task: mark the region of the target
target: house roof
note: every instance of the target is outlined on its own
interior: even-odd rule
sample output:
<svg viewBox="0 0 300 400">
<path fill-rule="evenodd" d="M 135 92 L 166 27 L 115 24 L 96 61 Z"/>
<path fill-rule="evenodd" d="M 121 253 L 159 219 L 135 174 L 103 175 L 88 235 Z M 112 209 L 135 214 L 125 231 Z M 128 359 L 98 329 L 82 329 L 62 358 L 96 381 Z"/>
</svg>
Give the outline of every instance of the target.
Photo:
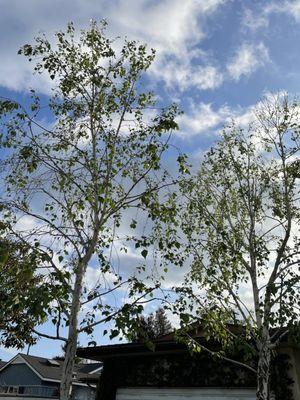
<svg viewBox="0 0 300 400">
<path fill-rule="evenodd" d="M 151 341 L 154 346 L 154 351 L 150 349 L 145 342 L 138 342 L 99 346 L 80 348 L 77 351 L 77 355 L 80 357 L 99 361 L 107 358 L 125 356 L 138 355 L 148 355 L 167 354 L 177 352 L 188 352 L 187 345 L 183 343 L 179 343 L 176 339 L 176 330 Z M 208 344 L 213 347 L 214 347 L 218 344 L 212 340 L 207 341 L 205 337 L 205 331 L 202 325 L 198 323 L 190 324 L 189 331 L 189 335 L 198 341 L 199 343 Z M 240 326 L 228 324 L 228 328 L 235 333 L 240 333 L 243 328 Z"/>
<path fill-rule="evenodd" d="M 117 357 L 129 357 L 133 355 L 139 355 L 148 356 L 161 354 L 168 354 L 177 352 L 187 352 L 188 349 L 186 344 L 178 342 L 174 334 L 176 332 L 172 332 L 163 336 L 158 339 L 152 341 L 154 349 L 154 351 L 149 348 L 145 342 L 138 342 L 99 346 L 80 348 L 76 351 L 78 356 L 84 358 L 100 361 L 110 358 Z M 220 343 L 212 338 L 208 340 L 206 338 L 205 332 L 202 326 L 198 324 L 192 324 L 189 331 L 189 336 L 193 337 L 199 344 L 203 344 L 212 350 L 216 350 L 220 347 Z M 227 326 L 230 331 L 236 335 L 240 335 L 244 332 L 245 328 L 241 325 L 228 324 Z M 272 329 L 272 334 L 277 334 L 279 335 L 287 329 L 284 328 Z M 280 346 L 287 339 L 283 338 L 280 342 Z"/>
<path fill-rule="evenodd" d="M 155 351 L 153 351 L 144 343 L 128 343 L 111 345 L 80 348 L 77 351 L 77 355 L 84 358 L 100 361 L 104 360 L 108 358 L 124 356 L 138 355 L 149 356 L 158 354 L 164 354 L 186 352 L 188 350 L 186 345 L 182 343 L 178 343 L 173 340 L 155 340 L 152 342 L 154 346 Z M 198 338 L 199 343 L 203 338 Z"/>
<path fill-rule="evenodd" d="M 53 360 L 35 356 L 23 354 L 18 354 L 18 355 L 2 366 L 0 366 L 0 372 L 9 365 L 18 359 L 23 360 L 42 380 L 56 382 L 60 382 L 61 377 L 62 373 L 63 361 L 61 360 Z M 76 364 L 74 368 L 74 373 L 76 373 L 76 377 L 74 377 L 73 382 L 75 384 L 84 384 L 84 382 L 94 380 L 90 378 L 94 378 L 95 382 L 98 379 L 100 372 L 99 372 L 101 365 L 99 362 L 94 364 Z"/>
<path fill-rule="evenodd" d="M 100 371 L 102 367 L 102 363 L 93 363 L 89 364 L 82 364 L 80 370 L 81 373 L 88 374 L 95 374 L 100 375 Z"/>
</svg>

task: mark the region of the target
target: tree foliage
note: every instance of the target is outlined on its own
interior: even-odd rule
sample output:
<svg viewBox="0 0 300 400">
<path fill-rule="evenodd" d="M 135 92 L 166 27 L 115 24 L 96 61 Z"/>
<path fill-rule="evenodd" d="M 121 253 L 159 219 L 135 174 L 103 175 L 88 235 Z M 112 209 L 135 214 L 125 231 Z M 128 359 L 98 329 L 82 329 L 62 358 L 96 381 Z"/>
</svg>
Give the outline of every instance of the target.
<svg viewBox="0 0 300 400">
<path fill-rule="evenodd" d="M 154 59 L 154 51 L 134 41 L 125 41 L 118 51 L 118 44 L 105 36 L 106 22 L 99 24 L 92 22 L 89 28 L 78 35 L 71 23 L 65 32 L 57 32 L 54 45 L 44 36 L 37 37 L 34 45 L 27 44 L 19 51 L 35 64 L 35 73 L 47 75 L 53 82 L 53 94 L 45 107 L 35 90 L 31 92 L 32 101 L 29 108 L 7 98 L 0 101 L 1 125 L 1 146 L 4 150 L 2 166 L 5 191 L 1 201 L 3 215 L 9 226 L 9 234 L 41 257 L 41 265 L 44 269 L 44 283 L 50 273 L 52 286 L 63 288 L 63 297 L 59 292 L 46 311 L 45 319 L 52 321 L 56 331 L 51 335 L 35 328 L 35 333 L 50 338 L 67 342 L 61 389 L 61 399 L 68 397 L 78 336 L 82 333 L 92 334 L 95 326 L 116 319 L 116 326 L 110 333 L 111 339 L 125 329 L 131 315 L 142 311 L 145 300 L 160 284 L 147 279 L 147 258 L 152 242 L 145 234 L 145 220 L 174 219 L 175 211 L 174 197 L 165 189 L 175 182 L 162 166 L 162 155 L 168 150 L 170 133 L 178 127 L 175 121 L 178 111 L 176 105 L 166 108 L 157 108 L 154 94 L 143 89 L 146 85 L 145 73 Z M 118 263 L 119 255 L 136 248 L 141 257 L 124 270 Z M 97 271 L 92 287 L 87 282 L 87 271 Z M 178 156 L 179 168 L 184 170 L 184 157 Z M 68 337 L 61 335 L 61 327 L 68 327 Z M 31 222 L 23 227 L 24 216 Z M 41 123 L 47 117 L 48 124 Z"/>
<path fill-rule="evenodd" d="M 46 278 L 39 267 L 43 261 L 39 253 L 25 243 L 15 241 L 11 241 L 7 236 L 0 239 L 0 303 L 0 312 L 1 316 L 0 325 L 0 343 L 6 347 L 12 347 L 23 348 L 24 344 L 34 344 L 37 339 L 31 335 L 36 326 L 46 321 L 51 301 L 58 297 L 63 298 L 65 293 L 63 286 L 57 284 L 57 280 L 49 273 Z"/>
<path fill-rule="evenodd" d="M 171 332 L 172 330 L 172 326 L 166 315 L 164 308 L 161 307 L 156 310 L 156 313 L 152 313 L 147 316 L 140 315 L 136 320 L 136 327 L 134 331 L 133 329 L 127 337 L 133 342 L 148 342 L 159 338 Z"/>
<path fill-rule="evenodd" d="M 287 338 L 291 327 L 299 321 L 299 284 L 300 280 L 299 267 L 300 244 L 299 225 L 300 221 L 299 184 L 299 158 L 300 143 L 299 104 L 295 101 L 290 101 L 286 95 L 279 95 L 263 100 L 255 111 L 255 120 L 246 128 L 240 128 L 234 123 L 224 130 L 218 143 L 205 155 L 197 175 L 183 185 L 183 194 L 186 204 L 182 217 L 182 229 L 187 241 L 187 257 L 191 262 L 191 269 L 184 284 L 178 291 L 180 298 L 177 309 L 183 325 L 200 318 L 208 337 L 217 338 L 222 344 L 222 350 L 242 339 L 250 361 L 243 363 L 257 373 L 258 399 L 269 400 L 270 392 L 269 384 L 271 359 L 274 350 L 283 338 Z M 232 323 L 240 327 L 238 334 L 227 327 Z M 253 358 L 258 360 L 254 370 L 251 362 Z M 197 350 L 202 349 L 195 343 Z"/>
</svg>

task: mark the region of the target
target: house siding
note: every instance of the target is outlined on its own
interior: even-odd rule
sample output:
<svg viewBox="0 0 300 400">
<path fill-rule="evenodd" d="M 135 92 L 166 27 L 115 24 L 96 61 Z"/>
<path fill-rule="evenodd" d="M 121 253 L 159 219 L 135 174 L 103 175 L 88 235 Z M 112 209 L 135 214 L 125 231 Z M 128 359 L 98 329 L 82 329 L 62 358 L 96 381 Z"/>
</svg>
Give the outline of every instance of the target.
<svg viewBox="0 0 300 400">
<path fill-rule="evenodd" d="M 287 354 L 289 357 L 289 376 L 292 378 L 293 382 L 292 388 L 293 392 L 294 399 L 300 399 L 300 349 L 295 347 L 289 346 L 291 347 L 282 347 L 279 351 L 283 354 Z"/>
<path fill-rule="evenodd" d="M 52 380 L 42 379 L 38 376 L 38 372 L 36 372 L 19 357 L 11 363 L 7 365 L 0 373 L 0 384 L 3 388 L 0 392 L 0 400 L 12 400 L 16 398 L 21 399 L 31 400 L 31 396 L 37 400 L 40 398 L 51 398 L 51 400 L 59 397 L 59 387 L 60 383 Z M 82 386 L 75 384 L 73 386 L 73 400 L 94 400 L 95 396 L 95 390 L 87 386 Z M 19 387 L 14 389 L 19 393 L 16 396 L 13 388 L 6 388 L 9 387 Z M 44 359 L 39 359 L 42 363 Z M 56 373 L 54 376 L 60 375 Z M 11 392 L 6 392 L 11 389 Z M 43 375 L 41 371 L 40 376 Z"/>
<path fill-rule="evenodd" d="M 192 356 L 188 354 L 182 353 L 180 354 L 154 355 L 146 357 L 142 355 L 137 356 L 106 359 L 104 365 L 97 392 L 97 400 L 115 400 L 118 388 L 161 387 L 178 388 L 176 387 L 203 388 L 215 387 L 230 388 L 254 388 L 256 383 L 254 374 L 245 369 L 240 368 L 221 360 L 216 360 L 209 358 L 203 352 L 199 355 Z"/>
<path fill-rule="evenodd" d="M 173 390 L 180 388 L 194 388 L 195 393 L 200 388 L 222 388 L 222 390 L 229 389 L 239 389 L 252 388 L 255 392 L 256 382 L 256 376 L 253 372 L 223 360 L 210 357 L 206 352 L 192 355 L 185 353 L 163 354 L 153 353 L 151 356 L 149 353 L 127 356 L 113 357 L 104 359 L 104 368 L 99 382 L 96 399 L 99 400 L 115 400 L 118 389 L 123 388 L 138 390 L 138 388 L 169 388 Z M 274 360 L 273 369 L 271 380 L 271 386 L 276 399 L 295 400 L 299 400 L 300 398 L 295 391 L 293 396 L 293 381 L 288 366 L 290 364 L 295 364 L 293 359 L 285 353 L 277 356 Z"/>
<path fill-rule="evenodd" d="M 2 371 L 0 371 L 0 385 L 5 386 L 18 386 L 37 385 L 41 385 L 46 384 L 25 364 L 13 364 L 8 366 Z"/>
<path fill-rule="evenodd" d="M 124 388 L 118 389 L 117 393 L 116 400 L 162 400 L 160 399 L 169 400 L 233 400 L 256 400 L 256 391 L 253 389 L 230 389 L 216 388 L 212 389 L 190 388 Z"/>
<path fill-rule="evenodd" d="M 11 394 L 9 395 L 0 395 L 0 400 L 20 400 L 24 399 L 29 400 L 53 400 L 52 398 L 38 397 L 37 396 L 31 397 L 30 396 L 22 397 L 20 395 L 16 396 L 12 396 Z"/>
</svg>

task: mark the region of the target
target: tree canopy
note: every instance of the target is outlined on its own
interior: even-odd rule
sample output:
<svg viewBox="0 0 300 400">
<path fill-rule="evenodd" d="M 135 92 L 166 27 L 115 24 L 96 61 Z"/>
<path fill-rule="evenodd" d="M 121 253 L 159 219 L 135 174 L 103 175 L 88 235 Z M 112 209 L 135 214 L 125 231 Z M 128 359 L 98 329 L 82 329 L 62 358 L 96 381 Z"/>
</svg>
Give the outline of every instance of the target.
<svg viewBox="0 0 300 400">
<path fill-rule="evenodd" d="M 46 297 L 45 312 L 42 322 L 48 319 L 55 325 L 52 335 L 36 327 L 31 333 L 66 342 L 66 350 L 60 396 L 63 400 L 68 399 L 78 336 L 83 333 L 92 334 L 95 327 L 105 322 L 117 320 L 109 334 L 112 339 L 126 328 L 132 314 L 141 312 L 146 299 L 160 284 L 146 278 L 152 274 L 146 264 L 151 238 L 145 234 L 145 221 L 174 219 L 175 202 L 172 193 L 165 189 L 176 183 L 163 166 L 163 154 L 168 150 L 170 133 L 178 127 L 175 121 L 178 110 L 175 104 L 165 108 L 157 107 L 154 93 L 142 89 L 147 86 L 145 74 L 154 59 L 154 50 L 148 51 L 145 45 L 126 40 L 121 46 L 105 34 L 106 22 L 98 24 L 93 21 L 89 28 L 78 35 L 71 22 L 65 31 L 57 32 L 53 45 L 45 36 L 36 37 L 34 45 L 26 44 L 19 51 L 34 64 L 35 73 L 44 74 L 53 82 L 53 93 L 46 106 L 35 91 L 31 91 L 32 102 L 28 107 L 8 99 L 1 99 L 0 106 L 1 121 L 2 175 L 5 187 L 0 203 L 3 217 L 11 238 L 17 240 L 40 259 L 39 266 L 43 271 L 41 279 L 53 288 L 60 288 L 54 299 Z M 119 264 L 119 256 L 128 254 L 133 248 L 139 256 L 130 259 L 130 265 L 126 268 Z M 86 280 L 90 271 L 96 271 L 92 284 Z M 179 169 L 184 170 L 184 158 L 178 154 Z M 67 328 L 67 337 L 61 333 L 61 327 Z"/>
<path fill-rule="evenodd" d="M 0 323 L 0 343 L 7 347 L 12 347 L 23 348 L 24 344 L 33 344 L 36 340 L 32 333 L 36 326 L 46 321 L 47 317 L 47 312 L 52 301 L 57 297 L 63 298 L 64 293 L 61 286 L 53 283 L 51 273 L 45 278 L 38 268 L 42 262 L 40 254 L 24 243 L 12 241 L 7 238 L 0 239 L 0 255 L 1 259 L 0 266 L 0 312 L 1 316 Z"/>
<path fill-rule="evenodd" d="M 165 308 L 159 307 L 155 313 L 151 313 L 146 316 L 142 315 L 137 317 L 136 322 L 136 326 L 135 330 L 130 330 L 128 337 L 132 342 L 148 342 L 159 338 L 171 332 L 173 329 L 164 309 Z"/>
<path fill-rule="evenodd" d="M 177 289 L 180 297 L 177 309 L 183 324 L 199 319 L 206 330 L 208 339 L 212 335 L 222 343 L 222 352 L 235 341 L 244 339 L 244 349 L 249 356 L 249 361 L 243 364 L 257 373 L 258 399 L 265 400 L 269 398 L 270 361 L 274 350 L 282 338 L 287 338 L 292 326 L 299 321 L 300 294 L 299 289 L 300 276 L 299 271 L 300 239 L 299 231 L 300 215 L 299 169 L 300 131 L 298 102 L 289 100 L 286 95 L 280 94 L 263 100 L 256 109 L 254 121 L 245 128 L 238 127 L 234 122 L 222 132 L 221 138 L 204 157 L 198 173 L 183 185 L 182 197 L 186 200 L 182 216 L 181 232 L 186 239 L 186 258 L 192 265 L 183 285 Z M 238 337 L 228 327 L 231 322 L 243 328 Z M 257 365 L 253 370 L 253 358 L 258 360 Z"/>
</svg>

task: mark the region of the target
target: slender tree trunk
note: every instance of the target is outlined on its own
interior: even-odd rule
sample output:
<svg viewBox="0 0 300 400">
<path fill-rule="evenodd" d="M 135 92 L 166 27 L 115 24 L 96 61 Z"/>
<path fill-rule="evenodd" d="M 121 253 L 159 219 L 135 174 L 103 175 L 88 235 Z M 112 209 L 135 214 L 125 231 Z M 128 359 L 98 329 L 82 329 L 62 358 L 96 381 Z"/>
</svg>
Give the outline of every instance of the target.
<svg viewBox="0 0 300 400">
<path fill-rule="evenodd" d="M 63 368 L 60 389 L 60 400 L 69 400 L 71 397 L 71 393 L 73 374 L 74 367 L 77 347 L 78 331 L 78 316 L 80 309 L 80 301 L 82 290 L 82 286 L 85 269 L 84 264 L 80 263 L 77 270 L 71 309 L 70 315 L 69 326 L 68 338 L 66 346 L 64 363 L 63 364 Z"/>
<path fill-rule="evenodd" d="M 259 351 L 258 367 L 257 376 L 257 400 L 270 400 L 270 383 L 271 361 L 271 351 L 269 345 L 268 338 L 265 337 L 258 345 Z"/>
</svg>

